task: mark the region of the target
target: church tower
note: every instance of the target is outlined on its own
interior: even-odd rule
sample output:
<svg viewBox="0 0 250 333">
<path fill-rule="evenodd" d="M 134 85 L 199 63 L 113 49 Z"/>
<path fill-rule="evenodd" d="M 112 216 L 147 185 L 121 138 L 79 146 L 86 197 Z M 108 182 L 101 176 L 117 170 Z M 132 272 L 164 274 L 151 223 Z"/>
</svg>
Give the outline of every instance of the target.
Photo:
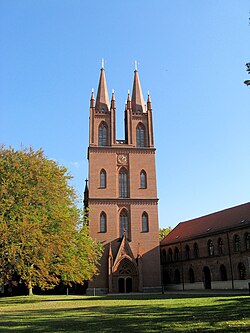
<svg viewBox="0 0 250 333">
<path fill-rule="evenodd" d="M 101 68 L 99 83 L 96 99 L 92 90 L 90 105 L 90 113 L 88 159 L 89 163 L 88 188 L 86 185 L 85 205 L 88 204 L 89 210 L 89 221 L 90 235 L 104 245 L 104 252 L 100 262 L 99 275 L 89 282 L 88 294 L 93 294 L 94 288 L 96 293 L 150 291 L 159 291 L 161 286 L 159 248 L 158 205 L 156 182 L 155 157 L 152 116 L 152 106 L 149 94 L 145 105 L 140 83 L 138 71 L 134 70 L 134 78 L 132 96 L 128 93 L 125 109 L 125 140 L 116 140 L 116 102 L 113 90 L 110 102 L 109 98 L 104 68 Z"/>
</svg>

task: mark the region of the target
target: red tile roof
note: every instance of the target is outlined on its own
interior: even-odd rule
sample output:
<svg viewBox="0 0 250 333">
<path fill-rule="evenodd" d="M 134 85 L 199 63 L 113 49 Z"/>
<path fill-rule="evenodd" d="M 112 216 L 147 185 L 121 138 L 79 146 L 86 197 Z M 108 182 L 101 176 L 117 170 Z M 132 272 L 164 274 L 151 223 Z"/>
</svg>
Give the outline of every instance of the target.
<svg viewBox="0 0 250 333">
<path fill-rule="evenodd" d="M 250 202 L 241 205 L 230 208 L 201 217 L 180 223 L 161 241 L 161 245 L 165 245 L 178 242 L 189 239 L 219 231 L 224 229 L 228 229 L 238 227 L 245 225 L 250 225 Z"/>
</svg>

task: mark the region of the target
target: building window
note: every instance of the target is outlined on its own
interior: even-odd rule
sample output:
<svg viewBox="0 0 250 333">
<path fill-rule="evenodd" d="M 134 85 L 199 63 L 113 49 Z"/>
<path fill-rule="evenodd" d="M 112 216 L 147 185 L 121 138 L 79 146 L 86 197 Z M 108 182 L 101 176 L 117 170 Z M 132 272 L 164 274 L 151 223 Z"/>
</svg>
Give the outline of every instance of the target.
<svg viewBox="0 0 250 333">
<path fill-rule="evenodd" d="M 221 281 L 227 281 L 227 272 L 225 266 L 222 264 L 220 267 L 220 271 Z"/>
<path fill-rule="evenodd" d="M 190 258 L 190 249 L 188 245 L 186 245 L 185 250 L 185 256 L 188 261 Z"/>
<path fill-rule="evenodd" d="M 106 233 L 107 229 L 106 219 L 106 215 L 103 211 L 100 216 L 100 233 Z"/>
<path fill-rule="evenodd" d="M 119 197 L 122 198 L 127 198 L 128 196 L 128 177 L 127 170 L 124 168 L 123 167 L 119 173 Z"/>
<path fill-rule="evenodd" d="M 137 127 L 136 130 L 136 146 L 139 147 L 145 147 L 145 129 L 144 125 L 140 123 Z"/>
<path fill-rule="evenodd" d="M 123 210 L 120 215 L 120 237 L 121 239 L 124 234 L 125 234 L 128 239 L 129 237 L 129 221 L 128 214 L 126 210 Z"/>
<path fill-rule="evenodd" d="M 103 168 L 100 172 L 100 188 L 106 188 L 106 172 Z"/>
<path fill-rule="evenodd" d="M 174 278 L 175 284 L 180 284 L 181 280 L 180 282 L 180 271 L 177 269 L 176 269 L 174 274 Z"/>
<path fill-rule="evenodd" d="M 195 283 L 195 280 L 194 271 L 191 267 L 189 270 L 189 282 L 191 283 Z"/>
<path fill-rule="evenodd" d="M 145 211 L 142 215 L 142 232 L 147 232 L 149 231 L 148 216 L 148 215 Z"/>
<path fill-rule="evenodd" d="M 234 247 L 234 252 L 240 252 L 240 237 L 236 234 L 234 237 L 233 241 Z"/>
<path fill-rule="evenodd" d="M 250 233 L 246 233 L 245 236 L 245 240 L 246 250 L 249 250 L 250 248 Z"/>
<path fill-rule="evenodd" d="M 147 188 L 147 180 L 146 173 L 143 169 L 140 174 L 140 188 L 143 189 Z"/>
<path fill-rule="evenodd" d="M 212 241 L 210 239 L 208 242 L 208 254 L 209 256 L 213 256 L 214 254 L 214 246 Z"/>
<path fill-rule="evenodd" d="M 168 258 L 169 262 L 173 262 L 173 255 L 171 247 L 168 251 Z"/>
<path fill-rule="evenodd" d="M 197 258 L 199 257 L 199 251 L 198 244 L 196 243 L 194 243 L 194 248 L 193 246 L 194 252 L 194 257 Z"/>
<path fill-rule="evenodd" d="M 224 253 L 224 246 L 223 241 L 220 237 L 218 240 L 218 251 L 219 255 L 223 255 Z"/>
<path fill-rule="evenodd" d="M 179 261 L 179 249 L 176 247 L 174 251 L 174 259 L 175 261 Z"/>
<path fill-rule="evenodd" d="M 166 259 L 166 252 L 164 248 L 161 252 L 161 263 L 164 264 L 165 264 L 167 260 Z"/>
<path fill-rule="evenodd" d="M 108 133 L 107 126 L 106 124 L 102 122 L 99 127 L 98 132 L 98 145 L 101 146 L 107 146 L 108 142 L 108 138 L 107 131 Z"/>
<path fill-rule="evenodd" d="M 239 263 L 238 267 L 239 277 L 240 280 L 244 280 L 246 277 L 246 269 L 244 264 L 243 263 Z"/>
</svg>

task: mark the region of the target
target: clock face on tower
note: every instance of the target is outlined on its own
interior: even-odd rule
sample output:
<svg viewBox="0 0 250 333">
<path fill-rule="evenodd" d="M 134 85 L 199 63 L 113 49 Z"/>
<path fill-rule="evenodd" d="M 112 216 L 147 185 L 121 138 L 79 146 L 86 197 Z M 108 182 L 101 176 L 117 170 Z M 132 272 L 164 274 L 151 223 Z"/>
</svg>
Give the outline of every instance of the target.
<svg viewBox="0 0 250 333">
<path fill-rule="evenodd" d="M 118 155 L 117 160 L 119 164 L 126 165 L 128 163 L 128 159 L 126 155 Z"/>
</svg>

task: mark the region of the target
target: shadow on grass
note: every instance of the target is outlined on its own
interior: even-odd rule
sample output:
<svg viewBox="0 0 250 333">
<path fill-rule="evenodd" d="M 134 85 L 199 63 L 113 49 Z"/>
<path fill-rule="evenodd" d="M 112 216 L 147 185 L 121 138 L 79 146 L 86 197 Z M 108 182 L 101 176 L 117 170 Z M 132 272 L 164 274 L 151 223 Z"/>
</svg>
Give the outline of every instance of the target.
<svg viewBox="0 0 250 333">
<path fill-rule="evenodd" d="M 131 305 L 125 305 L 119 301 L 113 304 L 110 298 L 95 297 L 93 302 L 87 302 L 85 306 L 50 308 L 35 310 L 21 310 L 10 313 L 1 313 L 0 322 L 0 331 L 5 333 L 14 332 L 20 333 L 29 332 L 87 332 L 128 332 L 168 332 L 172 333 L 179 332 L 219 332 L 223 333 L 250 332 L 249 320 L 250 298 L 244 297 L 218 298 L 208 305 L 209 300 L 205 298 L 201 298 L 200 302 L 190 302 L 186 299 L 177 300 L 173 302 L 162 295 L 159 295 L 160 302 L 150 303 L 157 298 L 148 299 L 138 295 L 135 300 L 142 300 L 142 304 L 131 302 Z M 64 298 L 56 297 L 56 301 L 68 301 Z M 84 301 L 93 299 L 94 298 L 84 298 Z M 79 303 L 82 299 L 76 298 Z M 71 297 L 69 301 L 75 301 Z M 109 301 L 107 305 L 103 301 Z M 100 300 L 99 305 L 95 302 Z M 36 302 L 41 300 L 33 300 Z M 246 323 L 243 328 L 244 321 Z"/>
</svg>

